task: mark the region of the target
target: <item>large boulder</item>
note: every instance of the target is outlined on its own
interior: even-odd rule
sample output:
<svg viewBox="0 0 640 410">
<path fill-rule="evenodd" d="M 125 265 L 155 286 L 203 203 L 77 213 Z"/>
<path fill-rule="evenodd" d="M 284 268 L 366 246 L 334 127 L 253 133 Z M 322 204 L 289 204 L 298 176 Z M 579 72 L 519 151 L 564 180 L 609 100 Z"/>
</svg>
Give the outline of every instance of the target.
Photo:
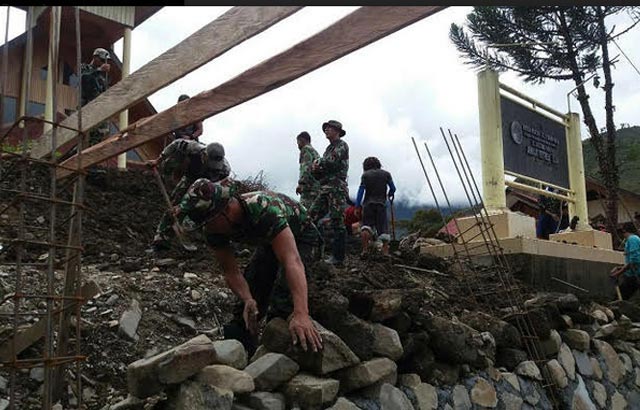
<svg viewBox="0 0 640 410">
<path fill-rule="evenodd" d="M 287 322 L 280 318 L 275 318 L 269 322 L 265 328 L 262 339 L 262 343 L 268 351 L 280 353 L 284 354 L 293 359 L 299 364 L 302 369 L 307 370 L 318 375 L 323 375 L 347 367 L 352 366 L 360 362 L 358 358 L 339 337 L 316 322 L 313 322 L 322 339 L 323 345 L 323 349 L 317 352 L 309 350 L 305 352 L 298 346 L 293 346 L 290 335 Z"/>
<path fill-rule="evenodd" d="M 255 392 L 250 394 L 246 400 L 251 409 L 256 410 L 285 410 L 286 406 L 286 401 L 285 397 L 282 393 L 260 392 Z"/>
<path fill-rule="evenodd" d="M 247 365 L 247 353 L 242 343 L 234 339 L 230 339 L 226 340 L 221 340 L 213 342 L 218 364 L 226 365 L 241 370 Z"/>
<path fill-rule="evenodd" d="M 563 333 L 562 337 L 566 344 L 573 349 L 579 350 L 585 352 L 589 351 L 590 347 L 590 337 L 588 333 L 582 330 L 576 329 L 569 329 L 564 332 Z"/>
<path fill-rule="evenodd" d="M 223 389 L 232 391 L 234 394 L 238 394 L 252 392 L 255 388 L 254 381 L 251 375 L 246 372 L 224 365 L 211 365 L 202 369 L 196 376 L 196 381 Z"/>
<path fill-rule="evenodd" d="M 524 351 L 519 349 L 505 348 L 498 348 L 496 355 L 496 365 L 501 367 L 505 367 L 507 370 L 511 371 L 515 370 L 520 363 L 528 359 L 527 353 Z"/>
<path fill-rule="evenodd" d="M 168 385 L 180 383 L 199 372 L 202 368 L 216 362 L 216 355 L 214 345 L 206 335 L 200 335 L 181 345 L 154 356 L 136 361 L 130 364 L 127 369 L 127 382 L 129 391 L 134 397 L 145 398 L 160 392 Z"/>
<path fill-rule="evenodd" d="M 374 322 L 381 322 L 390 318 L 400 313 L 402 307 L 403 297 L 403 290 L 393 289 L 385 289 L 383 290 L 373 290 L 353 291 L 349 296 L 349 310 L 358 317 L 362 319 Z"/>
<path fill-rule="evenodd" d="M 373 324 L 374 336 L 373 352 L 378 356 L 387 357 L 395 361 L 401 358 L 403 354 L 403 347 L 398 333 L 394 330 L 380 324 Z"/>
<path fill-rule="evenodd" d="M 334 401 L 339 389 L 339 382 L 334 379 L 326 379 L 318 378 L 312 375 L 301 373 L 290 380 L 284 387 L 284 393 L 290 403 L 297 405 L 303 410 L 311 410 L 322 409 Z"/>
<path fill-rule="evenodd" d="M 497 395 L 496 391 L 492 384 L 485 379 L 481 377 L 479 377 L 476 382 L 472 389 L 470 394 L 471 400 L 475 405 L 484 407 L 485 408 L 495 408 L 498 402 Z"/>
<path fill-rule="evenodd" d="M 537 293 L 533 298 L 526 301 L 524 303 L 525 308 L 528 309 L 544 307 L 550 305 L 554 305 L 563 313 L 577 311 L 580 305 L 578 298 L 574 294 L 568 293 L 569 294 L 553 292 L 545 292 L 541 293 Z"/>
<path fill-rule="evenodd" d="M 398 364 L 399 369 L 403 372 L 410 372 L 417 373 L 422 379 L 426 380 L 430 378 L 433 371 L 435 360 L 435 356 L 432 350 L 428 347 L 429 337 L 426 332 L 421 332 L 417 333 L 411 333 L 405 336 L 403 340 L 404 353 Z"/>
<path fill-rule="evenodd" d="M 315 295 L 311 310 L 312 316 L 322 323 L 324 327 L 334 333 L 357 355 L 360 360 L 368 360 L 376 356 L 373 352 L 374 334 L 372 324 L 360 318 L 348 311 L 349 303 L 347 298 L 337 292 L 326 290 Z"/>
<path fill-rule="evenodd" d="M 386 383 L 381 386 L 379 398 L 381 410 L 414 410 L 414 408 L 410 401 L 404 393 L 399 389 L 390 384 Z"/>
<path fill-rule="evenodd" d="M 470 312 L 462 315 L 460 320 L 464 323 L 476 330 L 482 332 L 486 331 L 491 333 L 495 340 L 497 347 L 507 347 L 518 348 L 522 346 L 521 336 L 517 328 L 511 324 L 507 322 L 494 317 L 483 312 Z"/>
<path fill-rule="evenodd" d="M 486 357 L 491 357 L 495 356 L 495 352 L 481 352 L 484 345 L 483 339 L 479 332 L 468 326 L 462 323 L 434 316 L 430 320 L 428 331 L 430 335 L 430 346 L 436 356 L 440 359 L 448 362 L 452 364 L 469 364 L 476 367 L 483 368 L 487 366 Z"/>
<path fill-rule="evenodd" d="M 526 313 L 528 317 L 528 323 L 532 326 L 533 330 L 539 339 L 544 340 L 550 338 L 551 329 L 556 326 L 551 326 L 552 322 L 546 312 L 546 307 L 541 307 L 539 308 L 535 308 L 529 309 Z M 523 326 L 524 320 L 521 313 L 513 313 L 504 317 L 503 319 L 514 326 L 519 329 Z M 564 322 L 561 317 L 559 319 Z M 552 304 L 547 306 L 553 306 Z"/>
<path fill-rule="evenodd" d="M 615 350 L 607 342 L 595 339 L 593 341 L 595 349 L 604 358 L 607 370 L 607 377 L 614 385 L 618 385 L 622 380 L 626 373 L 624 366 Z"/>
<path fill-rule="evenodd" d="M 626 316 L 633 322 L 640 322 L 640 305 L 636 303 L 625 300 L 608 303 L 609 306 L 614 313 L 617 319 L 622 315 Z"/>
<path fill-rule="evenodd" d="M 267 353 L 254 362 L 247 366 L 244 371 L 250 375 L 253 379 L 257 389 L 263 391 L 271 391 L 288 381 L 298 372 L 299 368 L 298 364 L 285 355 L 277 353 Z"/>
<path fill-rule="evenodd" d="M 166 408 L 169 410 L 207 410 L 212 409 L 227 410 L 231 410 L 233 401 L 233 393 L 227 390 L 217 388 L 217 387 L 193 381 L 188 381 L 179 385 L 177 389 L 169 394 Z"/>
<path fill-rule="evenodd" d="M 359 364 L 349 368 L 341 370 L 335 373 L 335 377 L 339 379 L 340 383 L 340 391 L 346 393 L 369 386 L 383 379 L 393 378 L 397 377 L 397 364 L 388 358 L 377 358 Z"/>
</svg>

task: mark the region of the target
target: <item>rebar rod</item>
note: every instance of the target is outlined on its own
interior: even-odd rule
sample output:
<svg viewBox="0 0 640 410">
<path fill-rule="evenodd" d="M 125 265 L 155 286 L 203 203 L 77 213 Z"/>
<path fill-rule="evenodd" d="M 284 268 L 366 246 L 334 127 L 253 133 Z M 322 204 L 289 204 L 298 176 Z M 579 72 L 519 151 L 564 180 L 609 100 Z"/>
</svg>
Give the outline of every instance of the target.
<svg viewBox="0 0 640 410">
<path fill-rule="evenodd" d="M 504 276 L 501 280 L 506 283 L 507 297 L 511 305 L 522 312 L 522 314 L 516 313 L 516 324 L 520 332 L 524 336 L 531 336 L 526 338 L 524 344 L 531 359 L 542 362 L 543 358 L 538 349 L 539 345 L 539 339 L 523 302 L 522 287 L 515 287 L 510 283 L 512 276 L 512 271 L 508 261 L 499 242 L 499 238 L 495 231 L 493 224 L 489 224 L 490 229 L 500 254 L 500 259 L 503 261 L 506 272 L 497 271 L 501 277 Z M 464 167 L 468 170 L 467 180 L 477 195 L 474 197 L 480 206 L 481 210 L 480 215 L 484 214 L 488 221 L 489 215 L 483 201 L 479 189 L 463 148 L 457 135 L 453 134 L 449 131 L 453 145 L 456 146 L 459 158 Z M 555 384 L 547 372 L 543 372 L 543 376 L 549 388 L 546 389 L 549 394 L 551 402 L 554 408 L 558 408 L 558 404 L 555 391 Z"/>
<path fill-rule="evenodd" d="M 34 6 L 29 6 L 27 13 L 27 23 L 26 54 L 24 71 L 25 71 L 27 80 L 24 85 L 25 87 L 25 101 L 22 102 L 27 108 L 30 97 L 30 87 L 32 68 L 33 38 L 33 20 Z M 23 247 L 20 243 L 16 250 L 16 280 L 15 293 L 21 292 L 22 286 L 22 261 Z M 13 360 L 17 360 L 16 347 L 18 317 L 20 306 L 19 298 L 14 304 L 14 311 L 13 326 L 14 336 L 11 344 Z M 10 384 L 9 409 L 13 410 L 17 407 L 15 406 L 16 384 L 16 369 L 12 368 L 10 372 Z M 21 225 L 18 231 L 18 239 L 24 240 L 25 234 L 23 223 L 24 225 L 25 203 L 21 201 L 19 207 L 19 211 L 18 220 Z M 27 158 L 28 136 L 26 124 L 24 124 L 22 136 L 22 152 L 23 160 Z M 26 162 L 21 163 L 20 186 L 21 191 L 26 192 L 26 175 L 27 171 Z"/>
<path fill-rule="evenodd" d="M 451 235 L 448 230 L 447 226 L 447 222 L 445 219 L 437 197 L 423 161 L 416 143 L 415 138 L 411 137 L 413 145 L 417 155 L 426 180 L 430 191 L 444 227 L 447 232 L 447 234 Z M 454 261 L 458 264 L 461 270 L 465 270 L 456 248 L 452 243 L 454 256 Z"/>
<path fill-rule="evenodd" d="M 447 194 L 443 183 L 430 150 L 426 141 L 423 142 L 423 143 L 433 168 L 437 180 L 443 194 L 445 200 L 449 209 L 449 213 L 453 215 L 452 207 Z M 464 283 L 467 288 L 469 293 L 472 297 L 475 302 L 476 306 L 478 306 L 477 300 L 468 282 L 466 280 Z M 465 241 L 461 241 L 466 254 L 470 256 L 468 249 L 467 243 Z M 460 232 L 460 228 L 456 217 L 452 218 L 458 232 Z"/>
<path fill-rule="evenodd" d="M 0 85 L 0 125 L 4 124 L 5 100 L 4 95 L 7 90 L 8 66 L 8 53 L 9 49 L 8 38 L 9 33 L 10 11 L 10 6 L 6 6 L 6 20 L 5 29 L 4 44 L 3 53 L 2 76 L 2 81 Z"/>
</svg>

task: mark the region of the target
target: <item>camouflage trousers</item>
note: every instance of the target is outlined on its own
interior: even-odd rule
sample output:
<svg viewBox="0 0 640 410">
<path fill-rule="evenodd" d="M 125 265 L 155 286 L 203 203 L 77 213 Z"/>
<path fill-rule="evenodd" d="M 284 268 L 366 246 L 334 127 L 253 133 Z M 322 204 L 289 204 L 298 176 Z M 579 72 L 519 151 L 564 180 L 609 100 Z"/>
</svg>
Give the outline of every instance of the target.
<svg viewBox="0 0 640 410">
<path fill-rule="evenodd" d="M 300 203 L 308 210 L 309 210 L 315 200 L 319 195 L 320 191 L 318 190 L 304 190 L 301 192 L 300 199 Z"/>
<path fill-rule="evenodd" d="M 344 224 L 344 211 L 346 203 L 347 192 L 347 188 L 343 186 L 325 186 L 316 197 L 312 204 L 308 209 L 308 214 L 313 223 L 317 225 L 321 218 L 328 213 L 331 221 L 331 225 L 334 232 L 332 247 L 332 251 L 334 258 L 338 261 L 343 261 L 345 257 L 346 233 L 346 228 Z"/>
<path fill-rule="evenodd" d="M 169 212 L 165 211 L 157 227 L 155 240 L 169 240 L 175 235 L 172 228 L 173 224 L 173 219 Z M 170 197 L 172 205 L 177 205 L 188 190 L 188 189 L 195 180 L 186 176 L 183 176 L 171 192 Z"/>
<path fill-rule="evenodd" d="M 249 286 L 252 295 L 257 304 L 259 321 L 266 316 L 267 321 L 279 317 L 286 320 L 293 310 L 293 303 L 287 282 L 284 268 L 279 262 L 273 250 L 271 245 L 262 245 L 256 249 L 244 271 L 244 276 Z M 296 239 L 296 245 L 305 269 L 305 276 L 309 281 L 310 273 L 310 266 L 317 258 L 315 251 L 322 240 L 314 224 L 309 224 Z M 234 316 L 231 322 L 224 326 L 224 339 L 235 339 L 241 341 L 251 356 L 257 347 L 246 329 L 243 317 L 244 304 L 241 300 L 234 309 Z"/>
</svg>

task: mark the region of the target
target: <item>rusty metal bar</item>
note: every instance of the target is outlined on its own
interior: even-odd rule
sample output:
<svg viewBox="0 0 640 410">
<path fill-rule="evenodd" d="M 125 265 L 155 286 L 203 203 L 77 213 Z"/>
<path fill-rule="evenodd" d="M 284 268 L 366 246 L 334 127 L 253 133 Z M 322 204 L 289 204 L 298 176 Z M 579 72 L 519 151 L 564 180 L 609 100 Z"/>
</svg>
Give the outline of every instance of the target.
<svg viewBox="0 0 640 410">
<path fill-rule="evenodd" d="M 82 250 L 82 247 L 76 246 L 72 246 L 65 244 L 52 244 L 48 242 L 44 241 L 37 241 L 21 239 L 15 239 L 0 237 L 0 241 L 4 241 L 8 243 L 18 243 L 18 244 L 22 243 L 43 246 L 52 246 L 57 248 L 70 249 Z"/>
<path fill-rule="evenodd" d="M 25 71 L 27 80 L 25 84 L 25 101 L 21 101 L 27 108 L 30 97 L 30 86 L 32 70 L 33 38 L 33 20 L 34 6 L 29 6 L 27 14 L 27 23 L 26 54 L 24 71 Z M 15 292 L 20 294 L 22 286 L 22 263 L 23 246 L 19 242 L 16 252 L 16 281 Z M 13 332 L 12 347 L 13 358 L 17 361 L 16 348 L 16 340 L 18 332 L 18 315 L 20 307 L 20 298 L 14 304 Z M 16 372 L 14 367 L 10 372 L 10 380 L 9 409 L 14 410 L 16 407 L 15 399 L 16 389 Z M 18 220 L 21 225 L 18 231 L 18 239 L 24 240 L 25 234 L 24 226 L 25 204 L 21 201 L 19 207 L 19 213 Z M 20 166 L 20 181 L 19 183 L 21 191 L 26 192 L 26 175 L 27 171 L 25 161 Z M 28 137 L 26 123 L 22 135 L 22 152 L 23 160 L 27 158 Z"/>
<path fill-rule="evenodd" d="M 4 114 L 5 108 L 4 95 L 7 89 L 8 67 L 8 53 L 9 49 L 8 38 L 9 31 L 10 13 L 10 6 L 7 5 L 6 10 L 6 20 L 4 42 L 3 58 L 2 71 L 2 81 L 0 85 L 0 127 L 4 122 Z"/>
</svg>

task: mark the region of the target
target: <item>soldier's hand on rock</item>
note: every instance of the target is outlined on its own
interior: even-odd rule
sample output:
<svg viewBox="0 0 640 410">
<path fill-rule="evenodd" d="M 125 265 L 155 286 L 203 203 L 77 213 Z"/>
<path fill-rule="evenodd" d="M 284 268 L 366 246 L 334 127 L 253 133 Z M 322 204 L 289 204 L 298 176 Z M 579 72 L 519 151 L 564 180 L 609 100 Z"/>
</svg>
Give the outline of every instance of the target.
<svg viewBox="0 0 640 410">
<path fill-rule="evenodd" d="M 317 330 L 313 324 L 309 315 L 297 313 L 294 313 L 289 323 L 289 329 L 292 339 L 293 345 L 297 345 L 299 341 L 303 350 L 307 352 L 307 343 L 309 343 L 313 352 L 317 352 L 322 349 L 322 340 Z"/>
<path fill-rule="evenodd" d="M 254 336 L 257 332 L 257 327 L 258 329 L 257 322 L 258 312 L 257 303 L 254 299 L 250 299 L 245 302 L 243 316 L 247 330 Z"/>
</svg>

